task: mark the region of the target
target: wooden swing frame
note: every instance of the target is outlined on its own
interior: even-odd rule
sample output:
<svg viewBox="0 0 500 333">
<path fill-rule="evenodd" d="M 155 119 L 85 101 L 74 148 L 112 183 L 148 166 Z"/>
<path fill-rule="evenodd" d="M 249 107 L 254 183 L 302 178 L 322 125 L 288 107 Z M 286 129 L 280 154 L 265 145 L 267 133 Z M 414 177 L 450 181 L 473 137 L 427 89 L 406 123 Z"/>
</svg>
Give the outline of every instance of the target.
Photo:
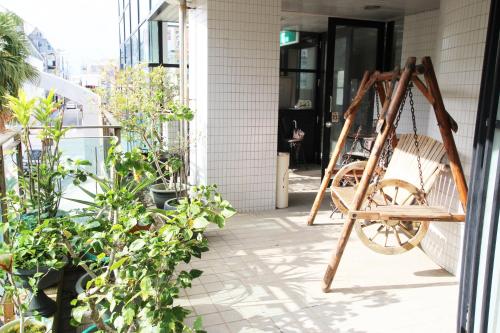
<svg viewBox="0 0 500 333">
<path fill-rule="evenodd" d="M 442 97 L 430 57 L 424 57 L 421 64 L 416 65 L 416 57 L 409 57 L 402 72 L 397 68 L 391 72 L 365 72 L 357 93 L 351 104 L 344 115 L 345 122 L 331 158 L 308 218 L 308 226 L 313 224 L 327 188 L 334 172 L 337 161 L 344 146 L 363 98 L 369 89 L 374 85 L 383 107 L 377 122 L 377 136 L 361 179 L 355 193 L 352 204 L 352 212 L 359 212 L 366 197 L 370 181 L 383 151 L 385 143 L 391 133 L 395 130 L 394 122 L 410 82 L 416 86 L 433 107 L 443 143 L 449 162 L 452 175 L 458 192 L 458 197 L 465 212 L 466 207 L 468 189 L 462 166 L 452 133 L 458 130 L 457 124 L 445 109 Z M 345 221 L 336 249 L 332 255 L 323 279 L 322 288 L 325 292 L 329 290 L 355 222 L 357 218 L 356 214 L 348 214 Z M 419 78 L 423 75 L 425 83 Z"/>
</svg>

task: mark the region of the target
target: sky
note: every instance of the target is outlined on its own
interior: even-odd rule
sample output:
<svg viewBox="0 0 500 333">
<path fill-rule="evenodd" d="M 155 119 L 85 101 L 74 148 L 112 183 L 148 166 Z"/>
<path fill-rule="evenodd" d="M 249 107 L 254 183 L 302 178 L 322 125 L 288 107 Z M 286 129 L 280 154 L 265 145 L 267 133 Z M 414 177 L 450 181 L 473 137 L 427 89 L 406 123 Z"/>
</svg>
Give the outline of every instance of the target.
<svg viewBox="0 0 500 333">
<path fill-rule="evenodd" d="M 118 59 L 119 51 L 118 18 L 117 0 L 0 0 L 0 5 L 17 14 L 30 25 L 38 27 L 49 41 L 54 48 L 63 50 L 73 75 L 77 75 L 81 65 L 107 59 Z"/>
</svg>

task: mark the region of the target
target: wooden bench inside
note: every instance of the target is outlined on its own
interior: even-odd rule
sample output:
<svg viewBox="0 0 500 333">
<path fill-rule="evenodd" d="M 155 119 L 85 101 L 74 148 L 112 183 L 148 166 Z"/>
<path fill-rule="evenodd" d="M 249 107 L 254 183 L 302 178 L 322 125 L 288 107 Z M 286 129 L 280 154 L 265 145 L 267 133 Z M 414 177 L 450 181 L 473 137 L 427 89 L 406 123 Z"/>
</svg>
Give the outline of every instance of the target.
<svg viewBox="0 0 500 333">
<path fill-rule="evenodd" d="M 385 221 L 389 220 L 396 221 L 429 221 L 452 222 L 465 222 L 465 214 L 461 213 L 452 213 L 442 207 L 430 206 L 381 206 L 368 210 L 348 211 L 349 218 Z"/>
</svg>

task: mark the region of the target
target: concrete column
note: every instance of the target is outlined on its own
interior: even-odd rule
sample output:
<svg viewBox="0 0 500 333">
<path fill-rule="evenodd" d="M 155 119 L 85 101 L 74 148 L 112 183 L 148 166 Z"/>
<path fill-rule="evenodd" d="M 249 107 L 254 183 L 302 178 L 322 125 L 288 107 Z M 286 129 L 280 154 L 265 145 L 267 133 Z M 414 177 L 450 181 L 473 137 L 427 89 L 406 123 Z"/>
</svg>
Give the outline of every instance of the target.
<svg viewBox="0 0 500 333">
<path fill-rule="evenodd" d="M 196 115 L 191 127 L 191 180 L 196 183 L 218 184 L 221 192 L 240 211 L 251 211 L 275 208 L 275 177 L 276 169 L 279 87 L 279 58 L 280 0 L 198 0 L 193 2 L 189 11 L 189 85 L 191 105 Z"/>
</svg>

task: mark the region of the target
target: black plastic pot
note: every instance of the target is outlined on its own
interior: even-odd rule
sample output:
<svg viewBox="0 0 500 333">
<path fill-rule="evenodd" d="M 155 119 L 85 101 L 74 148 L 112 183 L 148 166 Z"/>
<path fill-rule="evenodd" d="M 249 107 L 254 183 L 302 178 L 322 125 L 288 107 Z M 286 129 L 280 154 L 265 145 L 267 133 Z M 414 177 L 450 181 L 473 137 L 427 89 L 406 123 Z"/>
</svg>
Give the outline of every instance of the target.
<svg viewBox="0 0 500 333">
<path fill-rule="evenodd" d="M 177 206 L 179 205 L 179 202 L 177 198 L 173 198 L 168 200 L 164 203 L 163 209 L 167 211 L 173 211 L 177 210 Z"/>
<path fill-rule="evenodd" d="M 57 270 L 53 268 L 46 268 L 42 267 L 37 270 L 35 269 L 28 270 L 22 269 L 18 269 L 13 273 L 22 279 L 22 286 L 28 290 L 33 294 L 29 281 L 37 272 L 44 273 L 44 275 L 38 282 L 36 295 L 33 296 L 28 309 L 28 316 L 37 313 L 44 317 L 51 317 L 56 311 L 57 307 L 56 302 L 46 295 L 43 289 L 46 289 L 60 282 L 62 275 L 62 270 Z"/>
<path fill-rule="evenodd" d="M 155 184 L 150 187 L 151 193 L 155 204 L 157 208 L 162 209 L 164 208 L 165 203 L 167 200 L 176 198 L 176 190 L 172 188 L 165 188 L 164 183 Z M 177 189 L 177 193 L 183 192 L 185 193 L 187 189 L 186 185 L 181 186 L 180 184 L 175 185 Z"/>
</svg>

